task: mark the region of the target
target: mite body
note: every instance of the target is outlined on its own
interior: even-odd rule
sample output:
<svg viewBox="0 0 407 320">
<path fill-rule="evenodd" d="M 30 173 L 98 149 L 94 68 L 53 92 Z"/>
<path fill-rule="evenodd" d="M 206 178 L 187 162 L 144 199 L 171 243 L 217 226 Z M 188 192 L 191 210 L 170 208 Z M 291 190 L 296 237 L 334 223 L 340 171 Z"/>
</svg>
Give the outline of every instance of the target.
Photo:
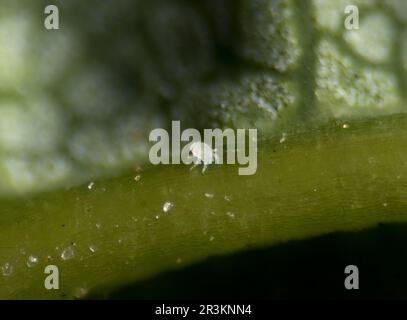
<svg viewBox="0 0 407 320">
<path fill-rule="evenodd" d="M 216 149 L 212 149 L 208 144 L 201 142 L 195 142 L 190 145 L 189 152 L 189 157 L 192 158 L 193 166 L 191 170 L 197 166 L 201 164 L 203 165 L 202 173 L 204 173 L 209 165 L 214 163 L 218 164 L 219 162 L 219 157 Z"/>
</svg>

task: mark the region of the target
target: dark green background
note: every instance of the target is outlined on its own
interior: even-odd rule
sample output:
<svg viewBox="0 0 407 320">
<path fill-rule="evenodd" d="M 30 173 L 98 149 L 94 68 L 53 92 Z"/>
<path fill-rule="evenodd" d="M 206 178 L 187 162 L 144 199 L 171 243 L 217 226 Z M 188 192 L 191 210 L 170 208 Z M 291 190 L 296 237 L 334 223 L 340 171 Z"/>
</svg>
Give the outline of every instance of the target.
<svg viewBox="0 0 407 320">
<path fill-rule="evenodd" d="M 254 298 L 258 299 L 277 298 L 362 298 L 405 298 L 407 294 L 407 251 L 405 245 L 407 241 L 407 224 L 384 224 L 368 230 L 357 232 L 342 232 L 301 241 L 295 241 L 270 248 L 256 249 L 228 256 L 211 258 L 202 263 L 191 266 L 180 271 L 168 272 L 149 280 L 123 288 L 113 293 L 109 298 L 142 299 L 183 299 L 204 298 L 208 299 L 221 298 L 227 299 L 240 298 Z M 350 264 L 358 265 L 360 290 L 346 290 L 344 286 L 344 268 Z M 102 298 L 95 295 L 93 298 Z"/>
</svg>

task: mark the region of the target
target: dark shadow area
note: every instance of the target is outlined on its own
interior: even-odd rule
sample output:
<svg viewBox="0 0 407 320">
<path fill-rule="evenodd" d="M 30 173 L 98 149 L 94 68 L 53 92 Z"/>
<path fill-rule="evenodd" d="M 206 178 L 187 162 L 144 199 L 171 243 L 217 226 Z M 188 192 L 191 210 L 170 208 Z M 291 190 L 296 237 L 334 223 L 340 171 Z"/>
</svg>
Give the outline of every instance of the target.
<svg viewBox="0 0 407 320">
<path fill-rule="evenodd" d="M 112 293 L 108 298 L 119 299 L 182 299 L 227 298 L 231 299 L 248 298 L 264 299 L 271 298 L 344 298 L 349 299 L 372 298 L 403 298 L 407 296 L 407 224 L 395 224 L 393 225 L 382 225 L 365 231 L 333 234 L 308 240 L 292 242 L 269 248 L 254 250 L 223 257 L 213 257 L 202 263 L 191 266 L 179 271 L 162 274 L 152 279 L 128 286 Z M 344 285 L 345 276 L 344 269 L 350 263 L 359 267 L 360 290 L 345 290 Z"/>
</svg>

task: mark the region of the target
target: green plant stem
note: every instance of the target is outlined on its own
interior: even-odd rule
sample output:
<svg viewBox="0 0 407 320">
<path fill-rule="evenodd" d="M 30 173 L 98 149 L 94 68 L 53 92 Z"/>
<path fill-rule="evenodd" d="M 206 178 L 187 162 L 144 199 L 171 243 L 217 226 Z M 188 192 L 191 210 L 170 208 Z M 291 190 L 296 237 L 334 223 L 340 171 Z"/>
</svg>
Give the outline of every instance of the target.
<svg viewBox="0 0 407 320">
<path fill-rule="evenodd" d="M 198 167 L 193 170 L 183 165 L 165 166 L 150 168 L 141 173 L 132 173 L 120 178 L 96 181 L 90 190 L 87 186 L 53 192 L 29 199 L 2 200 L 0 219 L 0 265 L 9 262 L 14 271 L 8 276 L 0 275 L 0 298 L 67 298 L 82 297 L 87 292 L 108 293 L 111 289 L 155 275 L 163 271 L 179 268 L 203 260 L 209 256 L 226 254 L 253 247 L 267 246 L 295 239 L 300 239 L 336 231 L 362 229 L 376 224 L 407 220 L 407 115 L 398 115 L 384 118 L 349 122 L 345 129 L 342 124 L 332 123 L 322 128 L 300 133 L 288 133 L 285 142 L 280 143 L 279 138 L 259 142 L 258 171 L 254 176 L 239 176 L 236 165 L 211 165 L 203 175 Z M 58 265 L 60 273 L 60 289 L 47 291 L 44 287 L 44 267 L 49 264 Z M 61 252 L 71 245 L 75 254 L 69 261 L 61 259 Z M 26 264 L 28 255 L 38 256 L 40 262 L 30 269 Z M 165 214 L 162 207 L 167 200 L 175 206 Z M 139 174 L 141 179 L 137 181 L 133 178 Z"/>
</svg>

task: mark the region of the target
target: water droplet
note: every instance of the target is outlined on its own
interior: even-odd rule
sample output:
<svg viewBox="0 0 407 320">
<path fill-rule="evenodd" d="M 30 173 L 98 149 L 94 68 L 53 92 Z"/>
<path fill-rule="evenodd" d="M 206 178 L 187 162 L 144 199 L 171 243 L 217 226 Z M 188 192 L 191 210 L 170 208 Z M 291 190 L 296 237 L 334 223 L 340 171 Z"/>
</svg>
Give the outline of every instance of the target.
<svg viewBox="0 0 407 320">
<path fill-rule="evenodd" d="M 3 276 L 10 276 L 13 272 L 13 266 L 8 262 L 6 262 L 2 267 L 2 272 Z"/>
<path fill-rule="evenodd" d="M 163 211 L 164 213 L 168 213 L 174 206 L 175 205 L 170 202 L 165 202 L 163 206 Z"/>
<path fill-rule="evenodd" d="M 94 182 L 90 182 L 88 185 L 88 189 L 90 190 L 94 187 L 95 183 Z"/>
<path fill-rule="evenodd" d="M 351 126 L 348 124 L 343 124 L 343 126 L 341 126 L 345 129 L 347 129 Z"/>
<path fill-rule="evenodd" d="M 386 207 L 388 206 L 388 203 L 383 203 L 383 206 Z"/>
<path fill-rule="evenodd" d="M 208 198 L 212 199 L 213 197 L 214 199 L 214 194 L 209 193 L 205 193 L 205 197 Z"/>
<path fill-rule="evenodd" d="M 212 241 L 216 238 L 214 236 L 210 236 L 209 241 L 213 242 Z"/>
<path fill-rule="evenodd" d="M 138 175 L 134 177 L 134 179 L 136 182 L 140 181 L 141 177 L 142 176 Z"/>
<path fill-rule="evenodd" d="M 157 220 L 160 218 L 159 215 L 156 215 L 155 218 Z"/>
<path fill-rule="evenodd" d="M 99 248 L 95 245 L 91 245 L 90 244 L 89 249 L 92 253 L 95 253 L 98 249 Z"/>
<path fill-rule="evenodd" d="M 228 212 L 225 214 L 231 218 L 235 218 L 235 214 L 234 213 L 229 211 L 230 212 Z"/>
<path fill-rule="evenodd" d="M 227 195 L 225 195 L 224 197 L 224 201 L 225 200 L 230 202 L 231 201 L 231 197 Z"/>
<path fill-rule="evenodd" d="M 27 263 L 26 261 L 27 267 L 32 268 L 36 266 L 39 262 L 39 258 L 38 257 L 34 255 L 30 255 L 27 259 Z"/>
<path fill-rule="evenodd" d="M 95 225 L 97 229 L 100 229 L 101 228 L 101 224 L 100 223 L 96 223 Z"/>
<path fill-rule="evenodd" d="M 85 288 L 81 287 L 82 288 L 76 288 L 74 291 L 74 297 L 77 299 L 81 299 L 85 298 L 88 294 L 89 290 Z"/>
<path fill-rule="evenodd" d="M 61 259 L 63 260 L 67 260 L 71 259 L 75 256 L 75 252 L 73 247 L 71 246 L 68 247 L 64 250 L 62 251 L 61 255 Z"/>
<path fill-rule="evenodd" d="M 179 257 L 178 259 L 177 257 L 176 263 L 178 264 L 182 263 L 182 259 Z"/>
</svg>

